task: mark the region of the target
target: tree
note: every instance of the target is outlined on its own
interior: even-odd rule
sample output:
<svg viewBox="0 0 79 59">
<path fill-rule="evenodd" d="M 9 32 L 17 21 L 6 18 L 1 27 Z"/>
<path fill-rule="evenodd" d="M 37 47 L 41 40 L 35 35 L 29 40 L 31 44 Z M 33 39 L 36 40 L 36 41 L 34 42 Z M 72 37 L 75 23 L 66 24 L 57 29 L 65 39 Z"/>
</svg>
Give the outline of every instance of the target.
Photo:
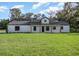
<svg viewBox="0 0 79 59">
<path fill-rule="evenodd" d="M 74 2 L 66 2 L 64 6 L 64 9 L 60 12 L 57 13 L 57 18 L 62 20 L 62 19 L 66 21 L 70 24 L 71 30 L 75 29 L 76 32 L 77 30 L 78 29 L 79 31 L 78 27 L 79 28 L 78 24 L 79 24 L 78 22 L 79 18 L 79 3 L 77 2 L 78 3 Z"/>
<path fill-rule="evenodd" d="M 6 29 L 7 27 L 8 22 L 9 24 L 9 19 L 1 19 L 0 23 L 2 27 L 2 29 Z"/>
<path fill-rule="evenodd" d="M 65 18 L 64 11 L 63 10 L 61 11 L 56 14 L 56 18 L 60 21 L 66 21 L 64 20 Z"/>
<path fill-rule="evenodd" d="M 34 14 L 30 12 L 23 14 L 21 14 L 20 19 L 21 20 L 31 20 L 31 16 Z"/>
<path fill-rule="evenodd" d="M 12 8 L 14 9 L 10 9 L 10 17 L 13 21 L 13 19 L 18 19 L 19 18 L 21 14 L 21 10 L 18 8 Z"/>
<path fill-rule="evenodd" d="M 51 19 L 55 16 L 55 12 L 51 10 L 49 12 L 45 12 L 49 15 L 50 20 Z"/>
<path fill-rule="evenodd" d="M 43 18 L 42 15 L 43 14 L 38 13 L 37 16 L 37 20 L 41 20 Z"/>
<path fill-rule="evenodd" d="M 45 14 L 42 14 L 42 18 L 46 17 Z"/>
</svg>

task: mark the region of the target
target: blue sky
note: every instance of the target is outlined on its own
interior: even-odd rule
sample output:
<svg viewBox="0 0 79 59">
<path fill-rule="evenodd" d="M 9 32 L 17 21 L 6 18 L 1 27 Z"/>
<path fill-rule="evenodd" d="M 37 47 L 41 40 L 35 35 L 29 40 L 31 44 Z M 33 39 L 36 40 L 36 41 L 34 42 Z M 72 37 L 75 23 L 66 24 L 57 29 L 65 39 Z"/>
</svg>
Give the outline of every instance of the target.
<svg viewBox="0 0 79 59">
<path fill-rule="evenodd" d="M 0 19 L 5 18 L 9 18 L 9 10 L 12 8 L 17 8 L 21 9 L 22 13 L 32 12 L 36 14 L 39 13 L 43 14 L 44 13 L 45 15 L 47 11 L 48 12 L 52 11 L 56 13 L 56 11 L 61 10 L 63 9 L 64 3 L 62 2 L 0 2 Z"/>
</svg>

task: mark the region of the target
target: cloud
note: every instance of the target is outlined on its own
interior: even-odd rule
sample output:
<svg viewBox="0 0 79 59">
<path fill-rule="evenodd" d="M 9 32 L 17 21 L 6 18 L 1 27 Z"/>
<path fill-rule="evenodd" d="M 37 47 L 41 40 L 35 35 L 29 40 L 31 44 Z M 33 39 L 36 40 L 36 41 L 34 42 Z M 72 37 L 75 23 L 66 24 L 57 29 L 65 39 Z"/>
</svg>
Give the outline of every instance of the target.
<svg viewBox="0 0 79 59">
<path fill-rule="evenodd" d="M 23 14 L 24 12 L 25 14 L 25 10 L 21 9 L 24 8 L 24 5 L 13 5 L 15 6 L 11 7 L 11 9 L 15 8 L 19 8 Z"/>
<path fill-rule="evenodd" d="M 56 4 L 56 6 L 50 6 L 46 9 L 39 12 L 39 13 L 44 14 L 48 12 L 52 12 L 57 13 L 57 11 L 63 10 L 64 2 L 59 2 L 61 3 Z"/>
<path fill-rule="evenodd" d="M 60 7 L 51 7 L 51 5 L 48 9 L 40 11 L 39 13 L 43 14 L 47 12 L 52 12 L 57 13 L 57 11 L 63 10 L 63 7 L 58 8 Z"/>
<path fill-rule="evenodd" d="M 0 6 L 0 9 L 9 9 L 5 6 Z"/>
<path fill-rule="evenodd" d="M 45 4 L 47 5 L 49 3 L 45 2 L 41 2 L 37 3 L 34 3 L 32 9 L 36 9 Z"/>
<path fill-rule="evenodd" d="M 15 6 L 11 7 L 11 9 L 16 8 L 23 8 L 25 6 L 23 5 L 13 5 Z"/>
<path fill-rule="evenodd" d="M 59 2 L 57 6 L 60 7 L 64 6 L 64 2 L 60 2 L 60 4 Z"/>
<path fill-rule="evenodd" d="M 54 12 L 58 11 L 63 10 L 63 7 L 50 7 L 49 6 L 48 11 L 54 11 Z"/>
<path fill-rule="evenodd" d="M 63 10 L 65 8 L 61 7 L 57 7 L 59 6 L 53 7 L 51 6 L 46 9 L 39 12 L 39 13 L 48 15 L 49 17 L 48 13 L 53 15 L 54 16 L 55 16 L 57 12 Z"/>
<path fill-rule="evenodd" d="M 0 12 L 4 12 L 5 9 L 9 9 L 5 6 L 0 6 Z"/>
<path fill-rule="evenodd" d="M 45 10 L 41 11 L 38 13 L 44 14 L 45 12 Z"/>
</svg>

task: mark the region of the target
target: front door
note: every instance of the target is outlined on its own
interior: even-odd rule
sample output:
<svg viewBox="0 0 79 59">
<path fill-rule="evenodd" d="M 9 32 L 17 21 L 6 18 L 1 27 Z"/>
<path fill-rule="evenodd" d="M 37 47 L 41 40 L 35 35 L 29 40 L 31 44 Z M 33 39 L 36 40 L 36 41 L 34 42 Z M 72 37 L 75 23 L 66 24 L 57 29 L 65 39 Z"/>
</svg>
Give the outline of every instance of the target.
<svg viewBox="0 0 79 59">
<path fill-rule="evenodd" d="M 42 32 L 44 32 L 44 26 L 42 26 Z"/>
</svg>

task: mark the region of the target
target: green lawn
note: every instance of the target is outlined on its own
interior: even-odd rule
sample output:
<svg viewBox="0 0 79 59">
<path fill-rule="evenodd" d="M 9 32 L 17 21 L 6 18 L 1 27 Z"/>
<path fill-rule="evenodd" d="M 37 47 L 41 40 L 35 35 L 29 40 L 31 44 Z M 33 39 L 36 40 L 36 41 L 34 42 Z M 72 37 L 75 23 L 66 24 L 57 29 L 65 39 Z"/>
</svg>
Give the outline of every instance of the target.
<svg viewBox="0 0 79 59">
<path fill-rule="evenodd" d="M 53 33 L 14 33 L 8 34 L 2 33 L 4 34 L 0 34 L 0 55 L 5 55 L 3 56 L 7 55 L 12 56 L 10 55 L 19 56 L 17 55 L 21 56 L 25 56 L 23 55 L 28 56 L 34 56 L 32 55 L 37 56 L 71 56 L 69 55 L 74 56 L 76 56 L 74 55 L 79 56 L 79 33 L 55 33 L 57 34 Z"/>
</svg>

